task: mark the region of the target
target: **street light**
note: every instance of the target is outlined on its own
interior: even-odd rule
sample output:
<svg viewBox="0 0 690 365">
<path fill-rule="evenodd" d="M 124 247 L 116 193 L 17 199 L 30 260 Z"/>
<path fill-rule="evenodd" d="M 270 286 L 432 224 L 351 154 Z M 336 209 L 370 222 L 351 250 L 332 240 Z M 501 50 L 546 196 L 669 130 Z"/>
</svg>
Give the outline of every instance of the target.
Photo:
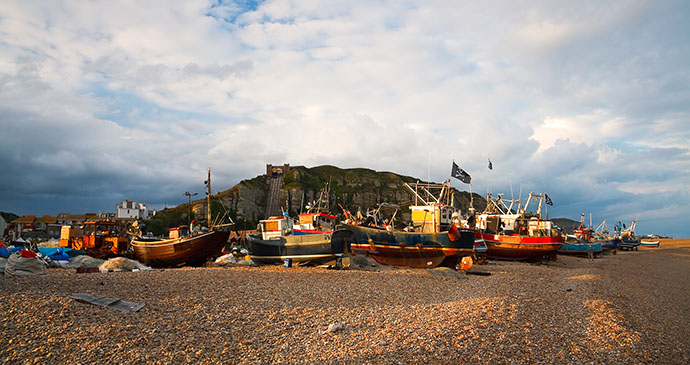
<svg viewBox="0 0 690 365">
<path fill-rule="evenodd" d="M 188 225 L 191 224 L 191 197 L 194 196 L 198 195 L 198 193 L 194 193 L 192 194 L 188 192 L 185 192 L 184 195 L 188 197 Z"/>
</svg>

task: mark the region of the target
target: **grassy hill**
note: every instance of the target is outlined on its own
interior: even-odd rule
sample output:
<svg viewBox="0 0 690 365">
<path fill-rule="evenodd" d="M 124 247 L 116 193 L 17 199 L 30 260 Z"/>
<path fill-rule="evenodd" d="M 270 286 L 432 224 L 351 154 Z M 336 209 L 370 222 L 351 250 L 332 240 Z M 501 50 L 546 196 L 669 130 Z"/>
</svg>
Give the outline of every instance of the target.
<svg viewBox="0 0 690 365">
<path fill-rule="evenodd" d="M 300 166 L 291 166 L 289 170 L 283 177 L 283 185 L 280 191 L 281 208 L 293 216 L 299 214 L 307 203 L 318 199 L 319 193 L 328 182 L 330 188 L 329 201 L 332 214 L 342 214 L 339 204 L 353 212 L 377 207 L 381 203 L 390 203 L 400 205 L 404 214 L 413 200 L 413 196 L 403 184 L 421 181 L 417 178 L 384 171 L 378 171 L 362 168 L 342 169 L 328 164 L 311 168 Z M 259 220 L 265 218 L 265 214 L 271 177 L 260 175 L 251 179 L 246 179 L 234 186 L 213 195 L 215 202 L 212 207 L 212 217 L 227 208 L 238 229 L 253 229 Z M 187 203 L 161 211 L 149 223 L 150 230 L 156 234 L 167 224 L 187 224 Z M 469 208 L 470 196 L 468 192 L 454 190 L 454 198 L 455 206 L 464 212 Z M 205 217 L 206 204 L 204 199 L 192 202 L 192 215 L 200 217 Z M 482 211 L 486 205 L 485 199 L 475 193 L 473 197 L 475 210 Z"/>
</svg>

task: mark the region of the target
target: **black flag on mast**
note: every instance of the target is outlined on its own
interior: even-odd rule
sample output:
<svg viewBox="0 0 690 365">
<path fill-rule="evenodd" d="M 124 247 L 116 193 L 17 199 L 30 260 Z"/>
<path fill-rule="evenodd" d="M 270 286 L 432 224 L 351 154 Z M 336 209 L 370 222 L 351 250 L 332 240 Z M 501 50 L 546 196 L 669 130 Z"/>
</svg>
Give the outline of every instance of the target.
<svg viewBox="0 0 690 365">
<path fill-rule="evenodd" d="M 492 169 L 492 163 L 489 157 L 488 162 L 488 167 L 491 171 Z"/>
<path fill-rule="evenodd" d="M 550 197 L 545 193 L 544 195 L 545 197 L 545 202 L 547 205 L 551 205 L 552 207 L 553 203 Z"/>
<path fill-rule="evenodd" d="M 469 184 L 471 183 L 471 177 L 468 173 L 463 170 L 453 161 L 451 176 L 457 179 L 458 179 L 464 183 Z"/>
</svg>

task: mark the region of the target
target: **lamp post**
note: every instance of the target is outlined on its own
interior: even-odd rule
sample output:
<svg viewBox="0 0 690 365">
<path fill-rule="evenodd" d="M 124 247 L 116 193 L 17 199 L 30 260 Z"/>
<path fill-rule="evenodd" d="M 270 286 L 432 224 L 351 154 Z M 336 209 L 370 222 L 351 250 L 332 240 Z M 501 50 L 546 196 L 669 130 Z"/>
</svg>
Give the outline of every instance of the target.
<svg viewBox="0 0 690 365">
<path fill-rule="evenodd" d="M 194 193 L 192 194 L 188 192 L 185 192 L 184 195 L 188 197 L 188 225 L 191 224 L 191 197 L 194 196 L 198 195 L 198 193 Z"/>
</svg>

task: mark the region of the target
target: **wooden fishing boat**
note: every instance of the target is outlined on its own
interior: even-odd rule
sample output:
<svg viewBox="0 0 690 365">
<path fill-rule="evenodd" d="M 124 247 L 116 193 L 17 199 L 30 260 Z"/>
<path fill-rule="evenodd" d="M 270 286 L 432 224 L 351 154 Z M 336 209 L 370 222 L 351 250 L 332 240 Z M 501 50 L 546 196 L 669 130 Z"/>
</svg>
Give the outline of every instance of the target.
<svg viewBox="0 0 690 365">
<path fill-rule="evenodd" d="M 551 221 L 543 219 L 541 213 L 543 201 L 547 194 L 531 194 L 523 208 L 518 201 L 510 200 L 510 205 L 506 204 L 501 195 L 495 200 L 488 194 L 487 199 L 487 207 L 484 212 L 476 216 L 476 236 L 478 240 L 484 241 L 487 247 L 487 257 L 512 260 L 525 260 L 541 258 L 554 258 L 563 243 L 559 232 L 553 225 Z M 536 215 L 525 212 L 534 197 L 538 205 Z M 512 207 L 517 202 L 519 206 Z"/>
<path fill-rule="evenodd" d="M 169 239 L 158 239 L 138 238 L 131 240 L 130 245 L 134 256 L 137 260 L 152 266 L 171 266 L 194 265 L 202 264 L 210 258 L 216 257 L 220 255 L 223 247 L 228 239 L 230 232 L 218 230 L 202 232 L 190 235 L 188 226 L 184 226 L 169 229 Z"/>
<path fill-rule="evenodd" d="M 403 184 L 415 195 L 415 205 L 409 207 L 411 212 L 411 224 L 403 229 L 396 229 L 394 223 L 398 207 L 388 204 L 383 204 L 364 219 L 359 219 L 346 212 L 347 222 L 340 225 L 338 231 L 349 231 L 347 245 L 353 253 L 368 255 L 381 264 L 419 268 L 432 268 L 443 264 L 454 268 L 462 257 L 474 255 L 475 238 L 473 229 L 459 228 L 454 220 L 458 215 L 453 206 L 453 197 L 449 182 L 441 184 Z M 389 220 L 382 220 L 379 214 L 385 206 L 396 209 Z"/>
<path fill-rule="evenodd" d="M 326 232 L 296 235 L 292 231 L 289 218 L 283 216 L 279 216 L 260 221 L 258 233 L 247 235 L 248 248 L 250 257 L 255 263 L 264 264 L 277 264 L 289 259 L 296 263 L 310 262 L 315 263 L 323 263 L 335 260 L 344 255 L 344 248 L 341 241 L 335 242 L 331 241 L 332 232 Z"/>
<path fill-rule="evenodd" d="M 209 168 L 207 181 L 205 181 L 207 202 L 207 217 L 208 229 L 193 230 L 194 221 L 188 226 L 170 227 L 168 239 L 161 239 L 143 238 L 136 224 L 129 228 L 133 231 L 139 231 L 132 235 L 138 236 L 130 242 L 130 250 L 135 258 L 151 266 L 163 267 L 168 266 L 197 265 L 202 264 L 207 260 L 221 255 L 223 247 L 227 243 L 230 232 L 225 230 L 218 230 L 219 227 L 233 224 L 216 225 L 211 220 L 210 198 L 211 194 L 211 177 Z"/>
<path fill-rule="evenodd" d="M 442 264 L 447 259 L 455 265 L 459 257 L 470 256 L 474 253 L 474 231 L 464 230 L 452 240 L 447 231 L 426 233 L 416 232 L 407 232 L 400 230 L 387 230 L 386 228 L 361 226 L 344 223 L 338 228 L 352 233 L 349 245 L 353 253 L 366 254 L 381 264 L 396 266 L 405 266 L 417 268 L 433 268 Z"/>
</svg>

